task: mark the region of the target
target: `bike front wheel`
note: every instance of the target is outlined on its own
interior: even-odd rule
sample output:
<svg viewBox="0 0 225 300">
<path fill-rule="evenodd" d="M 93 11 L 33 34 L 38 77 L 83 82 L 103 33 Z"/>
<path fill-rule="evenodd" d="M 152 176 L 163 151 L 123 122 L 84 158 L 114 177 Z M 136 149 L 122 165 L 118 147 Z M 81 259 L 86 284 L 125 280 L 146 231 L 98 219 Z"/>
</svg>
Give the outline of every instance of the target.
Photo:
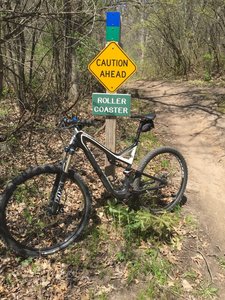
<svg viewBox="0 0 225 300">
<path fill-rule="evenodd" d="M 137 177 L 134 182 L 134 189 L 139 193 L 138 204 L 141 207 L 146 208 L 155 213 L 165 210 L 171 210 L 182 201 L 183 195 L 187 184 L 188 172 L 187 165 L 183 156 L 177 150 L 170 147 L 161 147 L 147 154 L 142 160 L 137 170 Z"/>
<path fill-rule="evenodd" d="M 35 256 L 52 254 L 57 251 L 63 249 L 79 237 L 84 228 L 87 224 L 89 219 L 91 208 L 91 197 L 88 189 L 78 174 L 71 170 L 66 175 L 65 183 L 62 192 L 60 203 L 60 209 L 54 214 L 49 213 L 49 205 L 57 189 L 56 185 L 62 173 L 62 166 L 54 165 L 46 165 L 29 169 L 14 179 L 6 188 L 0 198 L 0 232 L 3 239 L 9 247 L 21 256 Z"/>
</svg>

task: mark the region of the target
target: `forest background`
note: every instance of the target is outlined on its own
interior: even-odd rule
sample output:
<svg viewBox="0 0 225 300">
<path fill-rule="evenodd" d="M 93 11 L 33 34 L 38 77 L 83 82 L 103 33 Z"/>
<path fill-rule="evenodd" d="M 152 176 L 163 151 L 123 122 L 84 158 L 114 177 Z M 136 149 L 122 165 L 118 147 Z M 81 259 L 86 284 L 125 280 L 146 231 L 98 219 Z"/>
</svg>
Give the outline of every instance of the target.
<svg viewBox="0 0 225 300">
<path fill-rule="evenodd" d="M 202 79 L 208 81 L 214 78 L 223 78 L 225 70 L 225 0 L 219 0 L 132 0 L 126 1 L 116 0 L 112 1 L 106 0 L 21 0 L 15 1 L 3 0 L 0 5 L 0 94 L 3 98 L 8 95 L 18 110 L 18 118 L 11 128 L 1 129 L 1 140 L 4 140 L 17 129 L 42 112 L 50 110 L 59 111 L 69 111 L 72 99 L 73 104 L 92 92 L 101 91 L 101 87 L 88 71 L 87 66 L 92 59 L 105 45 L 105 11 L 120 11 L 122 18 L 122 47 L 138 66 L 137 78 L 157 79 L 162 78 Z"/>
</svg>

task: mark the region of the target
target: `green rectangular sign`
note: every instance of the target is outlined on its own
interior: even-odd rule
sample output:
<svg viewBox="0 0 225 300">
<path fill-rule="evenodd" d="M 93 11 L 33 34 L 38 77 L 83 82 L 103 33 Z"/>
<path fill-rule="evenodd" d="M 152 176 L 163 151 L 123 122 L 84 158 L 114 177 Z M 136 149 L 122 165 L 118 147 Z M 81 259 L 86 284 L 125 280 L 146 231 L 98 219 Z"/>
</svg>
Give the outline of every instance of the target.
<svg viewBox="0 0 225 300">
<path fill-rule="evenodd" d="M 92 111 L 93 115 L 117 116 L 129 116 L 130 114 L 131 99 L 131 95 L 127 94 L 117 94 L 97 93 L 93 93 L 92 96 Z"/>
<path fill-rule="evenodd" d="M 120 40 L 120 27 L 108 26 L 106 28 L 106 41 L 114 41 L 119 42 Z"/>
</svg>

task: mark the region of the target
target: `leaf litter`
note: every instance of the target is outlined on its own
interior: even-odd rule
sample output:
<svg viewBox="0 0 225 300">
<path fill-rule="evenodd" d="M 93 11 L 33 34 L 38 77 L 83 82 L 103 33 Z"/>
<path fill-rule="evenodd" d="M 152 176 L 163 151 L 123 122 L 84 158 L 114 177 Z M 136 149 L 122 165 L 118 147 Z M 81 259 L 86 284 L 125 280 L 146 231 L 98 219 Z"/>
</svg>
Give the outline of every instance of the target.
<svg viewBox="0 0 225 300">
<path fill-rule="evenodd" d="M 199 270 L 199 260 L 203 260 L 198 254 L 188 256 L 190 266 L 182 262 L 182 255 L 186 255 L 182 240 L 178 238 L 173 246 L 167 243 L 163 243 L 156 245 L 150 241 L 141 240 L 140 244 L 132 251 L 128 248 L 127 242 L 124 238 L 123 229 L 115 225 L 113 217 L 106 214 L 104 206 L 107 202 L 103 199 L 104 191 L 102 184 L 93 174 L 91 166 L 87 164 L 85 157 L 80 154 L 74 161 L 74 167 L 83 177 L 92 192 L 95 216 L 91 220 L 89 229 L 84 235 L 81 241 L 75 243 L 65 250 L 46 258 L 30 259 L 22 259 L 11 253 L 0 241 L 0 296 L 2 300 L 15 299 L 76 299 L 82 300 L 97 299 L 115 299 L 112 295 L 120 295 L 134 299 L 138 299 L 138 295 L 149 285 L 155 276 L 150 266 L 145 266 L 148 271 L 143 271 L 142 266 L 138 271 L 138 257 L 144 257 L 145 253 L 153 248 L 158 247 L 157 253 L 166 259 L 174 267 L 166 282 L 167 288 L 163 292 L 167 295 L 183 299 L 184 295 L 188 295 L 194 291 L 202 281 L 204 276 Z M 69 140 L 69 133 L 59 134 L 49 127 L 43 130 L 33 131 L 31 136 L 19 135 L 13 145 L 7 145 L 7 152 L 0 151 L 2 164 L 1 173 L 4 180 L 1 184 L 1 190 L 8 180 L 25 168 L 34 165 L 52 162 L 60 159 L 65 141 Z M 190 229 L 186 227 L 183 217 L 175 228 L 175 237 L 185 236 L 195 242 L 191 236 Z M 194 281 L 191 282 L 184 277 L 185 270 L 189 270 L 192 264 Z M 99 131 L 97 139 L 104 142 L 104 133 Z M 47 118 L 46 124 L 55 124 L 54 118 Z M 184 288 L 179 295 L 174 291 L 177 286 Z M 156 288 L 156 295 L 162 293 L 161 288 Z M 126 256 L 129 249 L 131 257 Z M 195 294 L 196 299 L 201 299 Z M 99 157 L 97 152 L 96 157 Z"/>
</svg>

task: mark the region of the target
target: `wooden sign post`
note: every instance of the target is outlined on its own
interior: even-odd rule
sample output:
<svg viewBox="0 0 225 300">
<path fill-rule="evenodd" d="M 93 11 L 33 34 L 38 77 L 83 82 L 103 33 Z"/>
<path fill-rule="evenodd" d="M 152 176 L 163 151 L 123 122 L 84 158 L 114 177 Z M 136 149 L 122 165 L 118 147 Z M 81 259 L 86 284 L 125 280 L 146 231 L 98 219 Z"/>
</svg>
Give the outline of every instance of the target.
<svg viewBox="0 0 225 300">
<path fill-rule="evenodd" d="M 105 146 L 113 152 L 117 151 L 116 150 L 116 117 L 107 117 L 105 121 Z M 105 164 L 105 174 L 108 176 L 112 176 L 114 179 L 115 175 L 115 166 L 110 164 L 108 161 L 108 159 L 106 157 Z"/>
<path fill-rule="evenodd" d="M 105 130 L 105 146 L 115 153 L 116 147 L 116 116 L 122 115 L 127 117 L 131 111 L 125 108 L 122 104 L 128 103 L 126 99 L 127 95 L 122 95 L 122 98 L 117 96 L 117 89 L 132 75 L 136 72 L 136 66 L 119 45 L 121 28 L 121 20 L 119 12 L 107 12 L 106 17 L 106 46 L 91 62 L 88 66 L 89 71 L 95 76 L 106 89 L 106 96 L 101 100 L 101 96 L 98 97 L 97 106 L 93 107 L 93 114 L 100 115 L 106 115 Z M 114 167 L 110 165 L 107 160 L 105 171 L 107 175 L 114 175 Z M 92 95 L 93 105 L 94 105 L 96 98 L 95 94 Z M 110 104 L 111 106 L 105 106 L 102 104 Z M 122 105 L 119 108 L 118 105 Z"/>
</svg>

